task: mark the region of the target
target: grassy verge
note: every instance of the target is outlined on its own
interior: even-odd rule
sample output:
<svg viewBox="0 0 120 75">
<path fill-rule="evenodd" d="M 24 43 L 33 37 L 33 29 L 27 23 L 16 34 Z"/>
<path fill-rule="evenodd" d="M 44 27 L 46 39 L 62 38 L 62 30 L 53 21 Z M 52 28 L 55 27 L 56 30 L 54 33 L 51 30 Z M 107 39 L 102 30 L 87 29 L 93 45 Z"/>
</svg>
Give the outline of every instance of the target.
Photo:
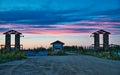
<svg viewBox="0 0 120 75">
<path fill-rule="evenodd" d="M 50 53 L 50 56 L 61 56 L 66 55 L 65 51 L 63 50 L 61 50 L 55 53 L 53 52 Z"/>
<path fill-rule="evenodd" d="M 83 50 L 81 51 L 82 50 L 78 51 L 75 53 L 86 55 L 96 56 L 96 57 L 108 59 L 116 60 L 120 60 L 120 55 L 115 54 L 115 52 L 114 51 L 102 52 L 104 51 L 98 52 L 91 50 Z"/>
<path fill-rule="evenodd" d="M 9 61 L 18 60 L 22 59 L 26 57 L 24 53 L 20 51 L 8 51 L 10 52 L 5 52 L 0 54 L 0 63 L 6 62 Z"/>
</svg>

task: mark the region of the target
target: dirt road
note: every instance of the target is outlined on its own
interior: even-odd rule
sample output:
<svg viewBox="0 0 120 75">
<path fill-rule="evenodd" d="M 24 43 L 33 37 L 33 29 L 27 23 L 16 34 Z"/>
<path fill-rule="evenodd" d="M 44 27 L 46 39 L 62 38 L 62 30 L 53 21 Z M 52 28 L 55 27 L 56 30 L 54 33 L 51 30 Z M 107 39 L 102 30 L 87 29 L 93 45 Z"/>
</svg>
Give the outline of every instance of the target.
<svg viewBox="0 0 120 75">
<path fill-rule="evenodd" d="M 120 61 L 108 60 L 95 57 L 91 56 L 78 55 L 76 56 L 36 56 L 28 57 L 27 59 L 16 61 L 9 62 L 0 64 L 0 75 L 120 75 Z"/>
</svg>

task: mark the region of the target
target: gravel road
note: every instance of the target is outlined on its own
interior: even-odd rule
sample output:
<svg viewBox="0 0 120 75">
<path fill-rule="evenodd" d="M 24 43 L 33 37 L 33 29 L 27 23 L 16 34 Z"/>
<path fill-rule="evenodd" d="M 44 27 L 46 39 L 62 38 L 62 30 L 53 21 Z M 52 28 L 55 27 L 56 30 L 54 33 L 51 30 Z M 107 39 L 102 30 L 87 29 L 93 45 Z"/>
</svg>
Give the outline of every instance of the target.
<svg viewBox="0 0 120 75">
<path fill-rule="evenodd" d="M 73 55 L 71 56 L 31 56 L 26 59 L 14 61 L 4 63 L 0 64 L 0 75 L 120 75 L 120 61 L 111 60 L 103 59 L 91 56 L 79 55 Z"/>
</svg>

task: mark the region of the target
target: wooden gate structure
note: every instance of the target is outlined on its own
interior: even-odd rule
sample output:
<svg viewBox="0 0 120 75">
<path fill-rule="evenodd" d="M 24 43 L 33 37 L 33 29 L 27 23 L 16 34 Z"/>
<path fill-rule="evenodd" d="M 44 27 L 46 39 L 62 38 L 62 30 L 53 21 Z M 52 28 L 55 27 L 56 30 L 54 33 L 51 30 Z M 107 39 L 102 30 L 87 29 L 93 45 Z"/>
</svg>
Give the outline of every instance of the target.
<svg viewBox="0 0 120 75">
<path fill-rule="evenodd" d="M 6 35 L 5 36 L 5 45 L 1 45 L 1 48 L 4 48 L 6 50 L 11 50 L 11 47 L 14 46 L 15 50 L 19 50 L 24 47 L 23 46 L 23 45 L 20 44 L 20 38 L 22 34 L 22 33 L 19 32 L 14 30 L 11 30 L 2 34 Z M 15 45 L 11 45 L 11 34 L 14 34 L 15 36 Z"/>
<path fill-rule="evenodd" d="M 102 34 L 103 36 L 103 47 L 104 51 L 107 51 L 109 48 L 109 34 L 111 33 L 103 30 L 98 30 L 100 31 L 97 31 L 93 33 L 92 32 L 94 39 L 94 48 L 95 50 L 99 50 L 100 48 L 100 36 L 98 35 Z"/>
</svg>

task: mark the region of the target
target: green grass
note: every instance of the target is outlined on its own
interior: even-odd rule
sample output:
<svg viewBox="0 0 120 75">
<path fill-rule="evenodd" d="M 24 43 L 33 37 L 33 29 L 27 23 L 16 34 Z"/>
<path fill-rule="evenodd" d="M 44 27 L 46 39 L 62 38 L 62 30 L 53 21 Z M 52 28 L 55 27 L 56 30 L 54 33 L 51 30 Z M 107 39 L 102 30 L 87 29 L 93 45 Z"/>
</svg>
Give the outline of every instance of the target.
<svg viewBox="0 0 120 75">
<path fill-rule="evenodd" d="M 42 47 L 38 48 L 30 49 L 19 51 L 9 51 L 2 53 L 0 51 L 0 63 L 14 60 L 19 60 L 27 57 L 26 56 L 24 53 L 24 52 L 30 50 L 28 51 L 33 51 L 37 52 L 42 51 L 48 51 L 50 56 L 59 56 L 66 55 L 66 52 L 73 52 L 84 55 L 88 55 L 95 56 L 100 58 L 109 59 L 116 60 L 120 60 L 120 56 L 114 53 L 119 51 L 117 50 L 120 50 L 120 46 L 112 47 L 110 47 L 110 50 L 106 52 L 105 52 L 102 50 L 97 51 L 88 49 L 89 48 L 85 47 L 79 46 L 81 47 L 77 46 L 65 46 L 62 51 L 61 49 L 59 52 L 55 53 L 53 52 L 51 47 L 47 49 Z"/>
<path fill-rule="evenodd" d="M 116 60 L 120 60 L 120 55 L 115 54 L 115 51 L 109 51 L 105 52 L 103 51 L 97 52 L 93 50 L 79 50 L 74 52 L 76 52 L 76 53 L 84 55 L 88 55 L 95 56 L 100 58 L 109 59 Z"/>
<path fill-rule="evenodd" d="M 101 58 L 109 59 L 116 60 L 120 60 L 120 55 L 114 54 L 117 53 L 119 50 L 120 52 L 120 46 L 116 46 L 112 47 L 109 48 L 109 51 L 105 52 L 102 47 L 100 50 L 96 51 L 92 49 L 86 48 L 88 47 L 78 46 L 65 46 L 64 49 L 65 51 L 70 52 L 71 52 L 84 55 L 88 55 L 95 56 Z"/>
<path fill-rule="evenodd" d="M 24 53 L 20 51 L 7 51 L 9 52 L 0 53 L 0 63 L 9 61 L 18 60 L 22 59 L 26 57 Z"/>
<path fill-rule="evenodd" d="M 55 53 L 53 52 L 52 56 L 59 56 L 66 55 L 65 51 L 63 50 L 61 50 Z"/>
</svg>

